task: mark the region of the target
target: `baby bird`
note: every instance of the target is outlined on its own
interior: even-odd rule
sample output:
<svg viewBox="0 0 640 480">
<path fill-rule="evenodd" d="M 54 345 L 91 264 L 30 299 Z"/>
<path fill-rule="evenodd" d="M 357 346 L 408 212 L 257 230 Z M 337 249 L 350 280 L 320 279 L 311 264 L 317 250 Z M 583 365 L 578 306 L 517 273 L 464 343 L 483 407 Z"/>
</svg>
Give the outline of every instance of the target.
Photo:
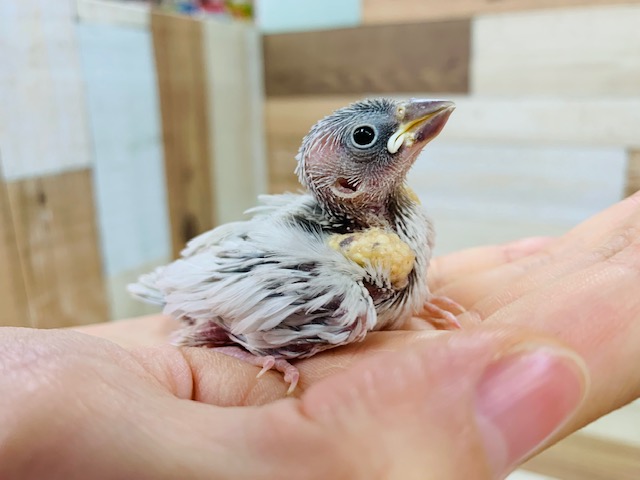
<svg viewBox="0 0 640 480">
<path fill-rule="evenodd" d="M 300 373 L 287 360 L 308 357 L 324 350 L 363 340 L 369 331 L 396 328 L 425 309 L 434 324 L 458 326 L 454 312 L 459 308 L 452 300 L 431 296 L 427 284 L 427 272 L 433 246 L 433 228 L 416 195 L 405 184 L 406 174 L 425 145 L 440 133 L 455 106 L 451 101 L 370 99 L 350 104 L 319 121 L 304 138 L 298 154 L 296 172 L 307 193 L 261 196 L 261 205 L 251 210 L 251 219 L 222 225 L 191 240 L 179 259 L 142 277 L 128 289 L 133 295 L 164 306 L 164 313 L 180 320 L 182 327 L 174 337 L 177 345 L 210 347 L 263 368 L 258 376 L 274 367 L 283 373 L 293 392 Z"/>
</svg>

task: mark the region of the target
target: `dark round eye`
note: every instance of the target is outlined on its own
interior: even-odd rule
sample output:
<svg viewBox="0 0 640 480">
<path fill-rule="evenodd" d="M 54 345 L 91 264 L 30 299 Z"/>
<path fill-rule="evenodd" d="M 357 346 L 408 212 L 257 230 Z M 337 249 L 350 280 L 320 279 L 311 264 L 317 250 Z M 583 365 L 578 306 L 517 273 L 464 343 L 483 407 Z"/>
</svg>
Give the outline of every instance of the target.
<svg viewBox="0 0 640 480">
<path fill-rule="evenodd" d="M 362 125 L 354 129 L 352 135 L 352 139 L 355 146 L 359 148 L 363 148 L 371 146 L 375 142 L 377 134 L 375 128 L 369 125 Z"/>
</svg>

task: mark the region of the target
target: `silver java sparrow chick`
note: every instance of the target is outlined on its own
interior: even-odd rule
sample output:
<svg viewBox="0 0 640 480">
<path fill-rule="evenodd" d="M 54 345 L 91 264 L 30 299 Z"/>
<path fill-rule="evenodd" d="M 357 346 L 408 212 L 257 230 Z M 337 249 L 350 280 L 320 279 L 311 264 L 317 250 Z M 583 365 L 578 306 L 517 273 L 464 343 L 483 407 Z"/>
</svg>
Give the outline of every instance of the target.
<svg viewBox="0 0 640 480">
<path fill-rule="evenodd" d="M 405 184 L 405 176 L 423 147 L 440 132 L 455 106 L 449 101 L 369 99 L 349 105 L 320 120 L 305 137 L 298 154 L 296 172 L 309 193 L 262 196 L 250 219 L 222 225 L 191 240 L 178 260 L 143 276 L 128 289 L 133 295 L 164 306 L 164 313 L 180 320 L 182 327 L 174 337 L 177 345 L 210 347 L 263 368 L 259 375 L 274 367 L 282 372 L 292 391 L 298 382 L 298 371 L 287 360 L 308 357 L 324 350 L 363 340 L 369 331 L 396 328 L 425 309 L 433 324 L 458 326 L 454 313 L 459 307 L 448 299 L 431 296 L 427 284 L 427 273 L 433 245 L 433 228 L 415 194 Z"/>
</svg>

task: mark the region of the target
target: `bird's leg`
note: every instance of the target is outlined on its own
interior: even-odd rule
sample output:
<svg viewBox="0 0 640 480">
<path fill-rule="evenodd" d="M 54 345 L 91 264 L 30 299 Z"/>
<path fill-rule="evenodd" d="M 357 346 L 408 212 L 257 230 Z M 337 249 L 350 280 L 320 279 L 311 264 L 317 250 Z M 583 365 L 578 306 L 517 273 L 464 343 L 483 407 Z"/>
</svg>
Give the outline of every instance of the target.
<svg viewBox="0 0 640 480">
<path fill-rule="evenodd" d="M 426 315 L 426 320 L 430 322 L 435 328 L 454 329 L 460 329 L 461 325 L 455 315 L 465 312 L 464 308 L 456 302 L 445 296 L 431 296 L 427 302 L 426 301 L 423 307 L 423 311 Z"/>
<path fill-rule="evenodd" d="M 280 358 L 276 358 L 272 356 L 265 356 L 263 357 L 255 355 L 239 347 L 231 346 L 224 346 L 222 347 L 214 347 L 212 350 L 243 361 L 252 365 L 257 366 L 262 368 L 255 378 L 259 378 L 273 368 L 282 373 L 285 382 L 289 384 L 287 395 L 291 394 L 296 388 L 299 378 L 299 372 L 297 368 L 290 364 L 287 360 Z"/>
</svg>

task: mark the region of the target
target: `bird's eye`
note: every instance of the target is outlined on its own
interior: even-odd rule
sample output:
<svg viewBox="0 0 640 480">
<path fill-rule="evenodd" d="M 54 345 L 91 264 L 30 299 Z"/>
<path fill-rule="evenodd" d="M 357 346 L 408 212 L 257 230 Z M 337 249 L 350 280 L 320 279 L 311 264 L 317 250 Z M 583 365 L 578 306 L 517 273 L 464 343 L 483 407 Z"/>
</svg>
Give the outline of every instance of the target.
<svg viewBox="0 0 640 480">
<path fill-rule="evenodd" d="M 365 148 L 370 146 L 376 141 L 377 133 L 374 127 L 369 125 L 363 125 L 359 126 L 353 130 L 352 137 L 353 144 L 358 148 Z"/>
</svg>

